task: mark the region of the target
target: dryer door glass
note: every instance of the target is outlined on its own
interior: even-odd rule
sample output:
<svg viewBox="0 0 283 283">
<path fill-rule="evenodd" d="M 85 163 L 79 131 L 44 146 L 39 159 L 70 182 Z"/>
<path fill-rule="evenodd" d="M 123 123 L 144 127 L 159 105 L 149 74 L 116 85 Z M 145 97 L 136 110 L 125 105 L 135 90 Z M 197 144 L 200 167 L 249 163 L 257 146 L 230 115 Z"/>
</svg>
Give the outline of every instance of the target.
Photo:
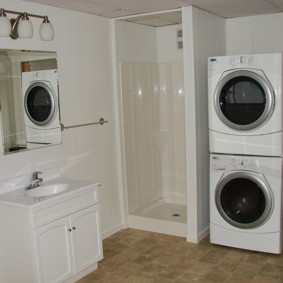
<svg viewBox="0 0 283 283">
<path fill-rule="evenodd" d="M 273 90 L 267 81 L 262 77 L 255 73 L 248 71 L 235 71 L 224 77 L 218 87 L 216 94 L 216 110 L 218 115 L 223 122 L 230 127 L 239 130 L 250 130 L 256 128 L 266 121 L 272 113 L 274 100 L 273 95 Z"/>
<path fill-rule="evenodd" d="M 221 110 L 224 115 L 227 119 L 233 123 L 240 125 L 247 125 L 252 123 L 258 120 L 263 113 L 265 108 L 266 98 L 264 91 L 260 84 L 255 81 L 254 79 L 247 77 L 240 76 L 232 79 L 225 84 L 221 91 L 219 99 Z"/>
<path fill-rule="evenodd" d="M 53 94 L 51 90 L 48 86 L 43 83 L 36 83 L 31 85 L 27 91 L 25 97 L 25 110 L 30 120 L 35 124 L 40 126 L 44 126 L 48 124 L 52 120 L 54 112 L 54 99 Z"/>
<path fill-rule="evenodd" d="M 216 201 L 217 207 L 220 213 L 227 222 L 236 227 L 245 228 L 253 228 L 261 225 L 269 217 L 272 205 L 270 190 L 267 187 L 262 181 L 254 175 L 250 175 L 245 172 L 243 173 L 238 173 L 232 174 L 226 178 L 224 178 L 217 188 Z"/>
</svg>

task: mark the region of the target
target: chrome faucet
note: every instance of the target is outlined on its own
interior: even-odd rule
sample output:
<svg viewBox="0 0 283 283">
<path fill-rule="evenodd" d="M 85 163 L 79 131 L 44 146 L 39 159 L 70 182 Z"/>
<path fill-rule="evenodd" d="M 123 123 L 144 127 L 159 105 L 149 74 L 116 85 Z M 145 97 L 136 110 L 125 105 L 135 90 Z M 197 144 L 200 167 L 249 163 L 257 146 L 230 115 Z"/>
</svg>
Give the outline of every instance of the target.
<svg viewBox="0 0 283 283">
<path fill-rule="evenodd" d="M 30 183 L 26 188 L 26 190 L 28 190 L 36 188 L 40 186 L 40 184 L 39 183 L 43 181 L 43 179 L 38 177 L 38 174 L 42 174 L 42 172 L 38 171 L 36 171 L 32 173 L 32 177 L 31 178 Z"/>
</svg>

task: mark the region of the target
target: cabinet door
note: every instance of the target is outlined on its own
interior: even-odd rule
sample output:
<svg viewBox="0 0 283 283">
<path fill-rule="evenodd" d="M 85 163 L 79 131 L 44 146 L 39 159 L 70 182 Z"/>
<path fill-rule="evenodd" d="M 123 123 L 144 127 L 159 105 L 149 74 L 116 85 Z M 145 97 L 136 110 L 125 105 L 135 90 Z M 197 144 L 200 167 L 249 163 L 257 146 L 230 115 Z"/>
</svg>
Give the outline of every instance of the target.
<svg viewBox="0 0 283 283">
<path fill-rule="evenodd" d="M 71 215 L 71 220 L 73 245 L 74 257 L 75 273 L 79 272 L 92 265 L 96 263 L 103 258 L 102 242 L 101 238 L 100 217 L 99 205 L 95 205 Z"/>
<path fill-rule="evenodd" d="M 70 222 L 68 217 L 63 218 L 34 230 L 34 238 L 35 246 L 37 271 L 39 280 L 39 282 L 50 282 L 54 283 L 57 282 L 61 282 L 66 279 L 70 277 L 74 274 L 74 271 L 72 259 L 72 250 L 71 239 Z"/>
</svg>

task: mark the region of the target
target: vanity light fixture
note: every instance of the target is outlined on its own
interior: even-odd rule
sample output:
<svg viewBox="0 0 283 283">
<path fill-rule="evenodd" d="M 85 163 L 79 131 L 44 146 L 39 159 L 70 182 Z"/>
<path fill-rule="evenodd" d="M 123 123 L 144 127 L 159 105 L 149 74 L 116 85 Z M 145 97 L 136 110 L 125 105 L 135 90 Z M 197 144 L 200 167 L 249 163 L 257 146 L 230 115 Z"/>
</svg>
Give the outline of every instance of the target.
<svg viewBox="0 0 283 283">
<path fill-rule="evenodd" d="M 44 20 L 43 21 L 40 27 L 39 32 L 41 40 L 49 41 L 54 39 L 54 29 L 47 16 L 36 15 L 25 12 L 20 12 L 2 9 L 1 7 L 0 12 L 0 37 L 6 36 L 10 36 L 12 39 L 23 38 L 25 39 L 32 38 L 33 34 L 33 26 L 29 18 L 30 17 L 40 18 Z M 12 18 L 9 20 L 6 13 L 19 15 L 16 18 Z"/>
</svg>

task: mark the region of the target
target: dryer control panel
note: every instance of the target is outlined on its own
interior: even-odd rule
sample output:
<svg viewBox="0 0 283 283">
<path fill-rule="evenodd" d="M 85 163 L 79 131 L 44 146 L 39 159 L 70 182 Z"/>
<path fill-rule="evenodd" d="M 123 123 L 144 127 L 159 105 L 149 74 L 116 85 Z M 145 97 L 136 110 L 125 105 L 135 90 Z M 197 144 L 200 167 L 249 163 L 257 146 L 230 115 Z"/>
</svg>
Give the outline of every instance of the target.
<svg viewBox="0 0 283 283">
<path fill-rule="evenodd" d="M 256 64 L 256 56 L 252 55 L 238 55 L 234 56 L 225 56 L 213 57 L 209 57 L 208 62 L 208 75 L 223 72 L 224 65 L 226 70 L 232 69 L 243 68 L 251 68 L 255 66 Z"/>
<path fill-rule="evenodd" d="M 234 66 L 239 64 L 248 65 L 252 66 L 254 62 L 254 58 L 253 56 L 245 55 L 241 55 L 243 56 L 239 56 L 231 57 L 231 66 Z"/>
</svg>

